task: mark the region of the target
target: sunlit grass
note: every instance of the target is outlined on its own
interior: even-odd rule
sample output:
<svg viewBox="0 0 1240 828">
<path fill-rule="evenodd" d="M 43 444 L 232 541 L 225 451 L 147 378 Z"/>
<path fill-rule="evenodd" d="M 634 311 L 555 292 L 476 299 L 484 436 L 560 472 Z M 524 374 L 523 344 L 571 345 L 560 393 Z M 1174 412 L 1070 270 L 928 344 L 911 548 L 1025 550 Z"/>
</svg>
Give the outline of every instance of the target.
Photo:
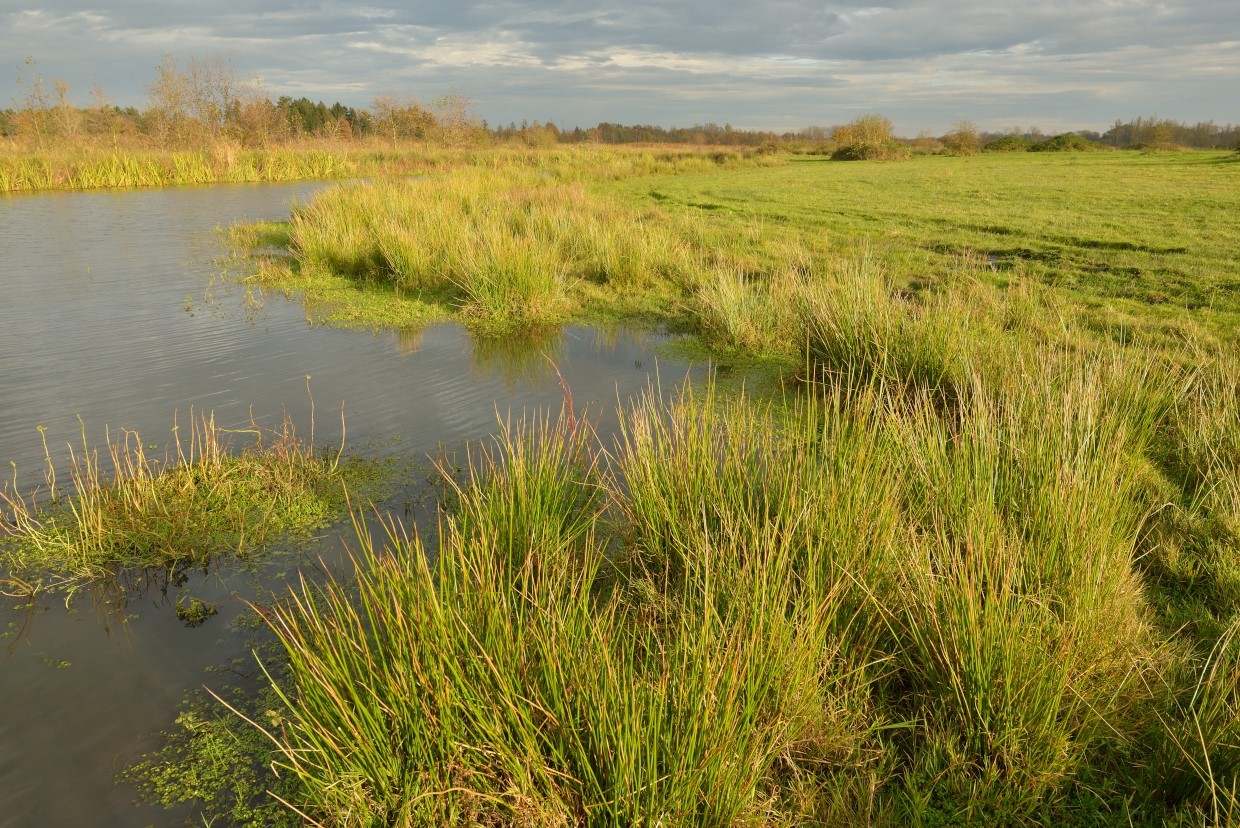
<svg viewBox="0 0 1240 828">
<path fill-rule="evenodd" d="M 102 451 L 89 445 L 83 428 L 82 445 L 69 448 L 68 461 L 62 468 L 48 450 L 46 487 L 26 494 L 9 485 L 0 494 L 5 523 L 0 528 L 0 557 L 10 590 L 57 589 L 72 592 L 88 583 L 129 568 L 162 568 L 173 570 L 206 566 L 223 558 L 246 559 L 291 536 L 302 536 L 339 518 L 345 510 L 345 483 L 363 471 L 359 464 L 337 452 L 321 453 L 299 438 L 290 420 L 273 432 L 256 426 L 240 430 L 226 430 L 218 426 L 211 414 L 191 414 L 185 433 L 177 424 L 170 456 L 156 457 L 137 432 L 125 431 L 119 439 L 108 439 Z"/>
<path fill-rule="evenodd" d="M 551 153 L 488 169 L 451 169 L 411 181 L 348 185 L 300 206 L 285 231 L 294 260 L 281 278 L 320 273 L 414 300 L 490 334 L 603 312 L 675 327 L 724 360 L 771 359 L 784 370 L 757 395 L 727 395 L 711 385 L 649 396 L 621 412 L 617 438 L 601 441 L 572 416 L 501 425 L 499 437 L 446 482 L 440 526 L 359 530 L 355 580 L 303 585 L 266 615 L 285 649 L 289 671 L 272 671 L 279 707 L 259 717 L 291 807 L 323 824 L 699 825 L 1232 824 L 1239 815 L 1240 393 L 1229 260 L 1238 251 L 1231 170 L 1206 156 L 924 159 L 882 166 L 806 161 L 772 169 L 685 166 L 635 182 Z"/>
</svg>

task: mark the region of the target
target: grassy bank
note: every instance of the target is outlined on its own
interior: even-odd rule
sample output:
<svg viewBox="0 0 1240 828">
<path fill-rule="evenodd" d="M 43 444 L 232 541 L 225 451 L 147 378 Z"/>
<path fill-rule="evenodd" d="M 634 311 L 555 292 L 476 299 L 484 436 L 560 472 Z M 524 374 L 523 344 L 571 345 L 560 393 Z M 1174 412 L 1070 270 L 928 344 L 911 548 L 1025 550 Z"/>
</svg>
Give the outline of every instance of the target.
<svg viewBox="0 0 1240 828">
<path fill-rule="evenodd" d="M 920 158 L 905 163 L 859 164 L 800 159 L 775 164 L 761 155 L 722 169 L 714 164 L 612 179 L 615 166 L 577 154 L 539 164 L 457 168 L 408 181 L 384 181 L 333 189 L 298 209 L 276 240 L 289 246 L 293 259 L 266 267 L 258 279 L 294 295 L 300 283 L 314 300 L 312 314 L 384 326 L 383 309 L 404 308 L 407 319 L 455 317 L 482 330 L 546 324 L 568 318 L 645 320 L 698 334 L 717 350 L 774 353 L 797 360 L 801 336 L 787 324 L 789 300 L 800 282 L 819 283 L 829 270 L 859 266 L 881 273 L 888 291 L 917 298 L 956 290 L 962 275 L 1011 296 L 1036 294 L 1040 303 L 1058 303 L 1053 312 L 1112 341 L 1176 348 L 1185 342 L 1233 343 L 1240 315 L 1240 286 L 1235 277 L 1238 201 L 1236 156 L 1203 153 L 1153 156 L 1112 153 L 1085 157 L 991 155 L 971 158 Z"/>
<path fill-rule="evenodd" d="M 605 442 L 568 417 L 503 428 L 495 443 L 476 452 L 466 477 L 449 476 L 438 532 L 390 527 L 386 538 L 360 530 L 356 580 L 305 585 L 265 614 L 285 653 L 272 667 L 272 697 L 246 716 L 265 733 L 289 819 L 329 825 L 1232 825 L 1240 823 L 1240 375 L 1237 347 L 1237 165 L 1223 156 L 1109 154 L 1090 158 L 984 157 L 869 165 L 814 161 L 611 180 L 574 171 L 459 170 L 414 181 L 344 186 L 298 208 L 284 232 L 291 258 L 267 263 L 290 286 L 323 276 L 472 324 L 482 335 L 576 318 L 623 318 L 685 330 L 718 359 L 775 363 L 782 379 L 757 399 L 698 387 L 667 403 L 656 393 L 622 413 L 620 435 Z M 353 306 L 344 290 L 318 298 L 335 311 Z"/>
<path fill-rule="evenodd" d="M 1067 356 L 1014 361 L 997 389 L 973 377 L 951 407 L 898 369 L 885 381 L 860 358 L 782 403 L 761 403 L 691 390 L 669 405 L 652 398 L 625 413 L 621 436 L 605 446 L 567 419 L 506 428 L 457 484 L 434 550 L 393 525 L 386 539 L 361 533 L 357 581 L 304 586 L 266 615 L 289 659 L 274 686 L 279 701 L 253 720 L 267 734 L 289 811 L 321 824 L 690 825 L 1231 824 L 1237 811 L 1237 606 L 1220 607 L 1212 632 L 1168 629 L 1147 560 L 1160 554 L 1165 486 L 1152 464 L 1183 430 L 1189 415 L 1172 377 L 1116 356 L 1084 364 Z M 1233 401 L 1206 392 L 1200 403 L 1219 414 Z M 1236 456 L 1216 479 L 1235 485 Z"/>
</svg>

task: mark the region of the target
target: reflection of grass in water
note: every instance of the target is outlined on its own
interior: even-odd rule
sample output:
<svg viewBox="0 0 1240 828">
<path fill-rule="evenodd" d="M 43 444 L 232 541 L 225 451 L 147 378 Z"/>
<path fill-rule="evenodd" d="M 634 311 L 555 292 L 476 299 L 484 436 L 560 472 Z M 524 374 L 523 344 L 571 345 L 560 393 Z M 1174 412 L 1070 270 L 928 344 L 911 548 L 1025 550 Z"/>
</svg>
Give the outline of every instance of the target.
<svg viewBox="0 0 1240 828">
<path fill-rule="evenodd" d="M 163 461 L 149 456 L 139 434 L 127 430 L 119 441 L 109 441 L 102 462 L 99 450 L 90 448 L 83 431 L 81 450 L 70 449 L 67 490 L 58 487 L 54 462 L 48 452 L 47 492 L 24 495 L 8 485 L 0 495 L 7 514 L 7 527 L 0 539 L 0 562 L 8 572 L 7 585 L 17 591 L 54 587 L 70 591 L 128 568 L 162 568 L 172 573 L 207 565 L 224 556 L 245 558 L 285 538 L 325 526 L 345 511 L 344 485 L 352 480 L 363 486 L 370 474 L 367 464 L 342 456 L 343 448 L 316 454 L 311 445 L 298 439 L 290 419 L 273 431 L 256 426 L 232 432 L 218 427 L 211 414 L 191 415 L 188 437 L 175 426 L 175 457 Z M 252 441 L 238 451 L 231 451 L 231 440 L 239 435 Z"/>
<path fill-rule="evenodd" d="M 563 344 L 562 329 L 558 326 L 531 329 L 509 336 L 472 336 L 473 360 L 477 368 L 502 375 L 510 386 L 523 382 L 535 382 L 549 378 L 555 374 L 553 361 L 557 360 Z"/>
</svg>

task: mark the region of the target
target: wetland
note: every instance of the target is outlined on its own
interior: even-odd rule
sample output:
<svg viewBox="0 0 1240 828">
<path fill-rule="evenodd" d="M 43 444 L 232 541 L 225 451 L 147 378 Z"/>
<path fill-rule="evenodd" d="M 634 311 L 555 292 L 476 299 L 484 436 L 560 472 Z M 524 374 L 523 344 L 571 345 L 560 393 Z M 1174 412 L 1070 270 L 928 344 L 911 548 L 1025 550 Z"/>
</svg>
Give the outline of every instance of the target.
<svg viewBox="0 0 1240 828">
<path fill-rule="evenodd" d="M 9 711 L 0 725 L 0 811 L 15 824 L 86 821 L 352 825 L 1235 824 L 1240 763 L 1240 167 L 1234 154 L 1104 152 L 847 162 L 766 153 L 702 155 L 582 150 L 480 155 L 409 179 L 25 196 L 4 201 L 10 300 L 0 308 L 0 453 L 15 464 L 12 492 L 39 487 L 60 446 L 106 446 L 104 423 L 139 434 L 142 451 L 175 457 L 174 418 L 208 411 L 240 455 L 255 431 L 294 423 L 309 456 L 363 463 L 355 483 L 376 505 L 277 536 L 258 553 L 183 568 L 120 566 L 75 591 L 11 598 L 0 687 Z M 174 806 L 171 815 L 128 804 L 141 792 Z M 227 704 L 193 692 L 204 683 Z"/>
</svg>

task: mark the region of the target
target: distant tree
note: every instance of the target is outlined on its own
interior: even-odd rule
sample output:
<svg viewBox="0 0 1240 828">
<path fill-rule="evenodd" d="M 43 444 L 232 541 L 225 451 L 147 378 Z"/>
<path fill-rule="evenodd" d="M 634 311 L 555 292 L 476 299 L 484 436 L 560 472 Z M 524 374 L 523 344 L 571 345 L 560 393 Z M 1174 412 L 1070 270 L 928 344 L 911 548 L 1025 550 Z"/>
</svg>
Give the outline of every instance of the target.
<svg viewBox="0 0 1240 828">
<path fill-rule="evenodd" d="M 1159 120 L 1150 127 L 1146 144 L 1149 149 L 1155 151 L 1170 151 L 1179 148 L 1176 138 L 1177 124 L 1169 120 Z"/>
<path fill-rule="evenodd" d="M 51 106 L 42 75 L 37 69 L 37 62 L 33 56 L 27 55 L 16 79 L 17 87 L 22 91 L 20 99 L 13 99 L 16 112 L 14 117 L 15 131 L 17 135 L 30 141 L 38 148 L 42 148 L 50 137 L 53 125 Z"/>
<path fill-rule="evenodd" d="M 413 140 L 424 141 L 437 126 L 435 116 L 412 97 L 402 99 L 388 93 L 377 97 L 372 104 L 372 109 L 376 130 L 390 139 L 395 149 L 401 140 Z"/>
<path fill-rule="evenodd" d="M 156 78 L 147 86 L 149 105 L 148 114 L 156 137 L 163 143 L 181 145 L 196 141 L 211 141 L 236 132 L 237 122 L 244 96 L 253 94 L 236 77 L 230 57 L 210 56 L 199 58 L 191 56 L 183 71 L 172 53 L 166 53 L 156 69 Z"/>
<path fill-rule="evenodd" d="M 234 125 L 242 102 L 242 90 L 233 68 L 230 56 L 222 57 L 217 55 L 202 58 L 190 57 L 186 69 L 191 112 L 209 138 L 217 138 L 230 127 Z M 256 90 L 247 90 L 252 96 Z"/>
<path fill-rule="evenodd" d="M 525 145 L 533 147 L 546 147 L 553 146 L 558 142 L 560 133 L 557 127 L 551 123 L 544 125 L 535 121 L 520 131 L 520 139 Z"/>
<path fill-rule="evenodd" d="M 245 146 L 263 148 L 286 141 L 291 137 L 292 127 L 284 113 L 255 83 L 240 95 L 230 126 L 230 134 Z"/>
<path fill-rule="evenodd" d="M 72 104 L 68 97 L 69 86 L 68 82 L 58 78 L 53 83 L 56 99 L 54 113 L 54 131 L 59 137 L 72 138 L 80 132 L 81 124 L 81 113 Z"/>
<path fill-rule="evenodd" d="M 930 135 L 928 131 L 922 131 L 907 144 L 919 154 L 935 154 L 943 151 L 945 147 L 942 141 L 934 136 Z"/>
<path fill-rule="evenodd" d="M 471 100 L 458 87 L 453 87 L 446 93 L 432 100 L 432 107 L 437 123 L 440 140 L 449 147 L 475 143 L 482 139 L 481 123 Z"/>
<path fill-rule="evenodd" d="M 981 143 L 977 127 L 973 122 L 965 120 L 956 122 L 950 131 L 940 139 L 947 151 L 952 155 L 963 156 L 976 154 L 981 149 Z"/>
<path fill-rule="evenodd" d="M 177 61 L 171 53 L 166 53 L 156 69 L 156 76 L 147 86 L 149 104 L 147 114 L 150 127 L 158 141 L 163 144 L 180 145 L 188 140 L 190 128 L 191 97 L 188 78 L 181 73 Z"/>
<path fill-rule="evenodd" d="M 94 82 L 90 94 L 92 103 L 86 113 L 88 131 L 95 135 L 108 137 L 115 148 L 119 142 L 120 135 L 125 131 L 126 121 L 120 110 L 117 109 L 113 100 L 98 82 Z"/>
</svg>

